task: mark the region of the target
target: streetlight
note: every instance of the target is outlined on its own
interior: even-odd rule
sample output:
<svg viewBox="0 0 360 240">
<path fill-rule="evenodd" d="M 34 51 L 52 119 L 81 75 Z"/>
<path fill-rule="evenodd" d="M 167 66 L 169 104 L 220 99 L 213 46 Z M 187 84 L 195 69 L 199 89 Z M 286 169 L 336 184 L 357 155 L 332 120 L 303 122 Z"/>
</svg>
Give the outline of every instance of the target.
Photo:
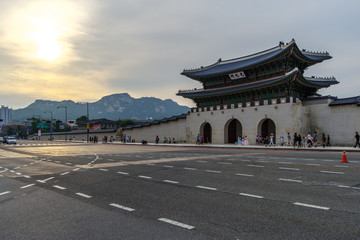
<svg viewBox="0 0 360 240">
<path fill-rule="evenodd" d="M 57 109 L 61 108 L 65 108 L 65 142 L 67 142 L 67 106 L 58 106 Z"/>
<path fill-rule="evenodd" d="M 46 111 L 43 113 L 50 113 L 51 114 L 50 125 L 50 141 L 52 141 L 53 126 L 53 121 L 52 123 L 53 119 L 53 112 L 51 111 Z"/>
<path fill-rule="evenodd" d="M 87 122 L 86 126 L 87 132 L 87 143 L 89 143 L 89 131 L 90 127 L 89 123 L 90 125 L 89 120 L 89 102 L 86 102 L 87 108 Z M 82 104 L 82 102 L 78 102 L 77 104 Z"/>
</svg>

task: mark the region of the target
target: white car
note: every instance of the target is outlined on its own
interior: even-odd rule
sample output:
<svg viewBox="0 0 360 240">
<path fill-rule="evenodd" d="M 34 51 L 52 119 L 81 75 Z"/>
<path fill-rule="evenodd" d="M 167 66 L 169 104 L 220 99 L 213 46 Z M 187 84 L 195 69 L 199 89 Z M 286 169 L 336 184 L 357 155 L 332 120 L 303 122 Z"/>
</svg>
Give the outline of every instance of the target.
<svg viewBox="0 0 360 240">
<path fill-rule="evenodd" d="M 9 144 L 16 144 L 16 138 L 12 137 L 7 137 L 6 139 L 6 143 Z"/>
</svg>

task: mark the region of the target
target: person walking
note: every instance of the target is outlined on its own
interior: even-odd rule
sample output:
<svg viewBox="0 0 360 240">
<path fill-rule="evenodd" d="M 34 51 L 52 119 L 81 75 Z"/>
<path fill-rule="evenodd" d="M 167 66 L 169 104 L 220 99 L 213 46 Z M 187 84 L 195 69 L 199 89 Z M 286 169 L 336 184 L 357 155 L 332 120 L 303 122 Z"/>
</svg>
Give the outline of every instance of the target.
<svg viewBox="0 0 360 240">
<path fill-rule="evenodd" d="M 360 149 L 360 142 L 359 144 L 360 137 L 358 133 L 359 132 L 355 132 L 355 137 L 354 135 L 353 141 L 355 138 L 356 141 L 354 147 L 355 149 L 357 145 L 358 146 L 359 146 Z"/>
<path fill-rule="evenodd" d="M 272 132 L 270 136 L 270 141 L 269 146 L 272 146 L 270 145 L 275 146 L 274 143 L 274 135 Z"/>
<path fill-rule="evenodd" d="M 326 137 L 324 133 L 322 135 L 322 143 L 324 149 L 325 147 L 326 141 Z"/>
</svg>

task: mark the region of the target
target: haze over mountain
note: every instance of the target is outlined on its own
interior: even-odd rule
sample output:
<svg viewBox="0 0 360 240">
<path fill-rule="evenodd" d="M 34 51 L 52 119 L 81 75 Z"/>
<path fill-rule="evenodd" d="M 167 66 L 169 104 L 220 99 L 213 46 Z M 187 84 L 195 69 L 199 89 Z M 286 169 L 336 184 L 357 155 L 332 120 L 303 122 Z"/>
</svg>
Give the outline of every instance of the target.
<svg viewBox="0 0 360 240">
<path fill-rule="evenodd" d="M 89 119 L 95 119 L 106 118 L 111 120 L 128 119 L 161 119 L 166 117 L 170 117 L 174 115 L 179 115 L 187 112 L 189 108 L 185 106 L 181 106 L 172 100 L 169 99 L 163 100 L 153 97 L 132 98 L 128 93 L 122 93 L 105 96 L 96 102 L 88 103 L 89 107 Z M 12 116 L 13 122 L 23 122 L 28 118 L 36 117 L 37 118 L 48 119 L 52 118 L 50 117 L 52 111 L 54 120 L 55 119 L 65 120 L 65 108 L 56 108 L 59 106 L 67 106 L 67 120 L 74 120 L 79 117 L 87 114 L 87 103 L 79 103 L 69 100 L 59 101 L 41 100 L 37 100 L 25 108 L 13 110 L 13 114 Z"/>
</svg>

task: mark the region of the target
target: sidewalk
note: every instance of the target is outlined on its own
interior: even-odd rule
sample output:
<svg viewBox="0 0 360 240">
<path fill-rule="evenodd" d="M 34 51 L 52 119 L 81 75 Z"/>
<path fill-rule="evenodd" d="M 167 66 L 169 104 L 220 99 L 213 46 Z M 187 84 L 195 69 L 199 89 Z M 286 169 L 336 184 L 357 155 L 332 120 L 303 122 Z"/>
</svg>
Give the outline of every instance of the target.
<svg viewBox="0 0 360 240">
<path fill-rule="evenodd" d="M 274 150 L 307 151 L 336 151 L 341 152 L 345 150 L 347 152 L 360 152 L 360 148 L 355 148 L 347 146 L 343 147 L 339 146 L 324 147 L 326 148 L 320 147 L 313 147 L 309 148 L 299 147 L 301 148 L 290 146 L 272 146 L 270 147 L 262 145 L 249 145 L 227 144 L 205 144 L 201 145 L 191 144 L 167 144 L 161 143 L 157 144 L 153 143 L 149 143 L 143 146 L 154 146 L 177 147 L 181 147 L 204 148 L 218 148 L 241 149 L 257 149 L 266 150 L 264 149 Z M 132 145 L 144 145 L 141 143 L 127 143 L 125 144 L 121 142 L 113 142 L 107 144 L 111 144 Z"/>
</svg>

